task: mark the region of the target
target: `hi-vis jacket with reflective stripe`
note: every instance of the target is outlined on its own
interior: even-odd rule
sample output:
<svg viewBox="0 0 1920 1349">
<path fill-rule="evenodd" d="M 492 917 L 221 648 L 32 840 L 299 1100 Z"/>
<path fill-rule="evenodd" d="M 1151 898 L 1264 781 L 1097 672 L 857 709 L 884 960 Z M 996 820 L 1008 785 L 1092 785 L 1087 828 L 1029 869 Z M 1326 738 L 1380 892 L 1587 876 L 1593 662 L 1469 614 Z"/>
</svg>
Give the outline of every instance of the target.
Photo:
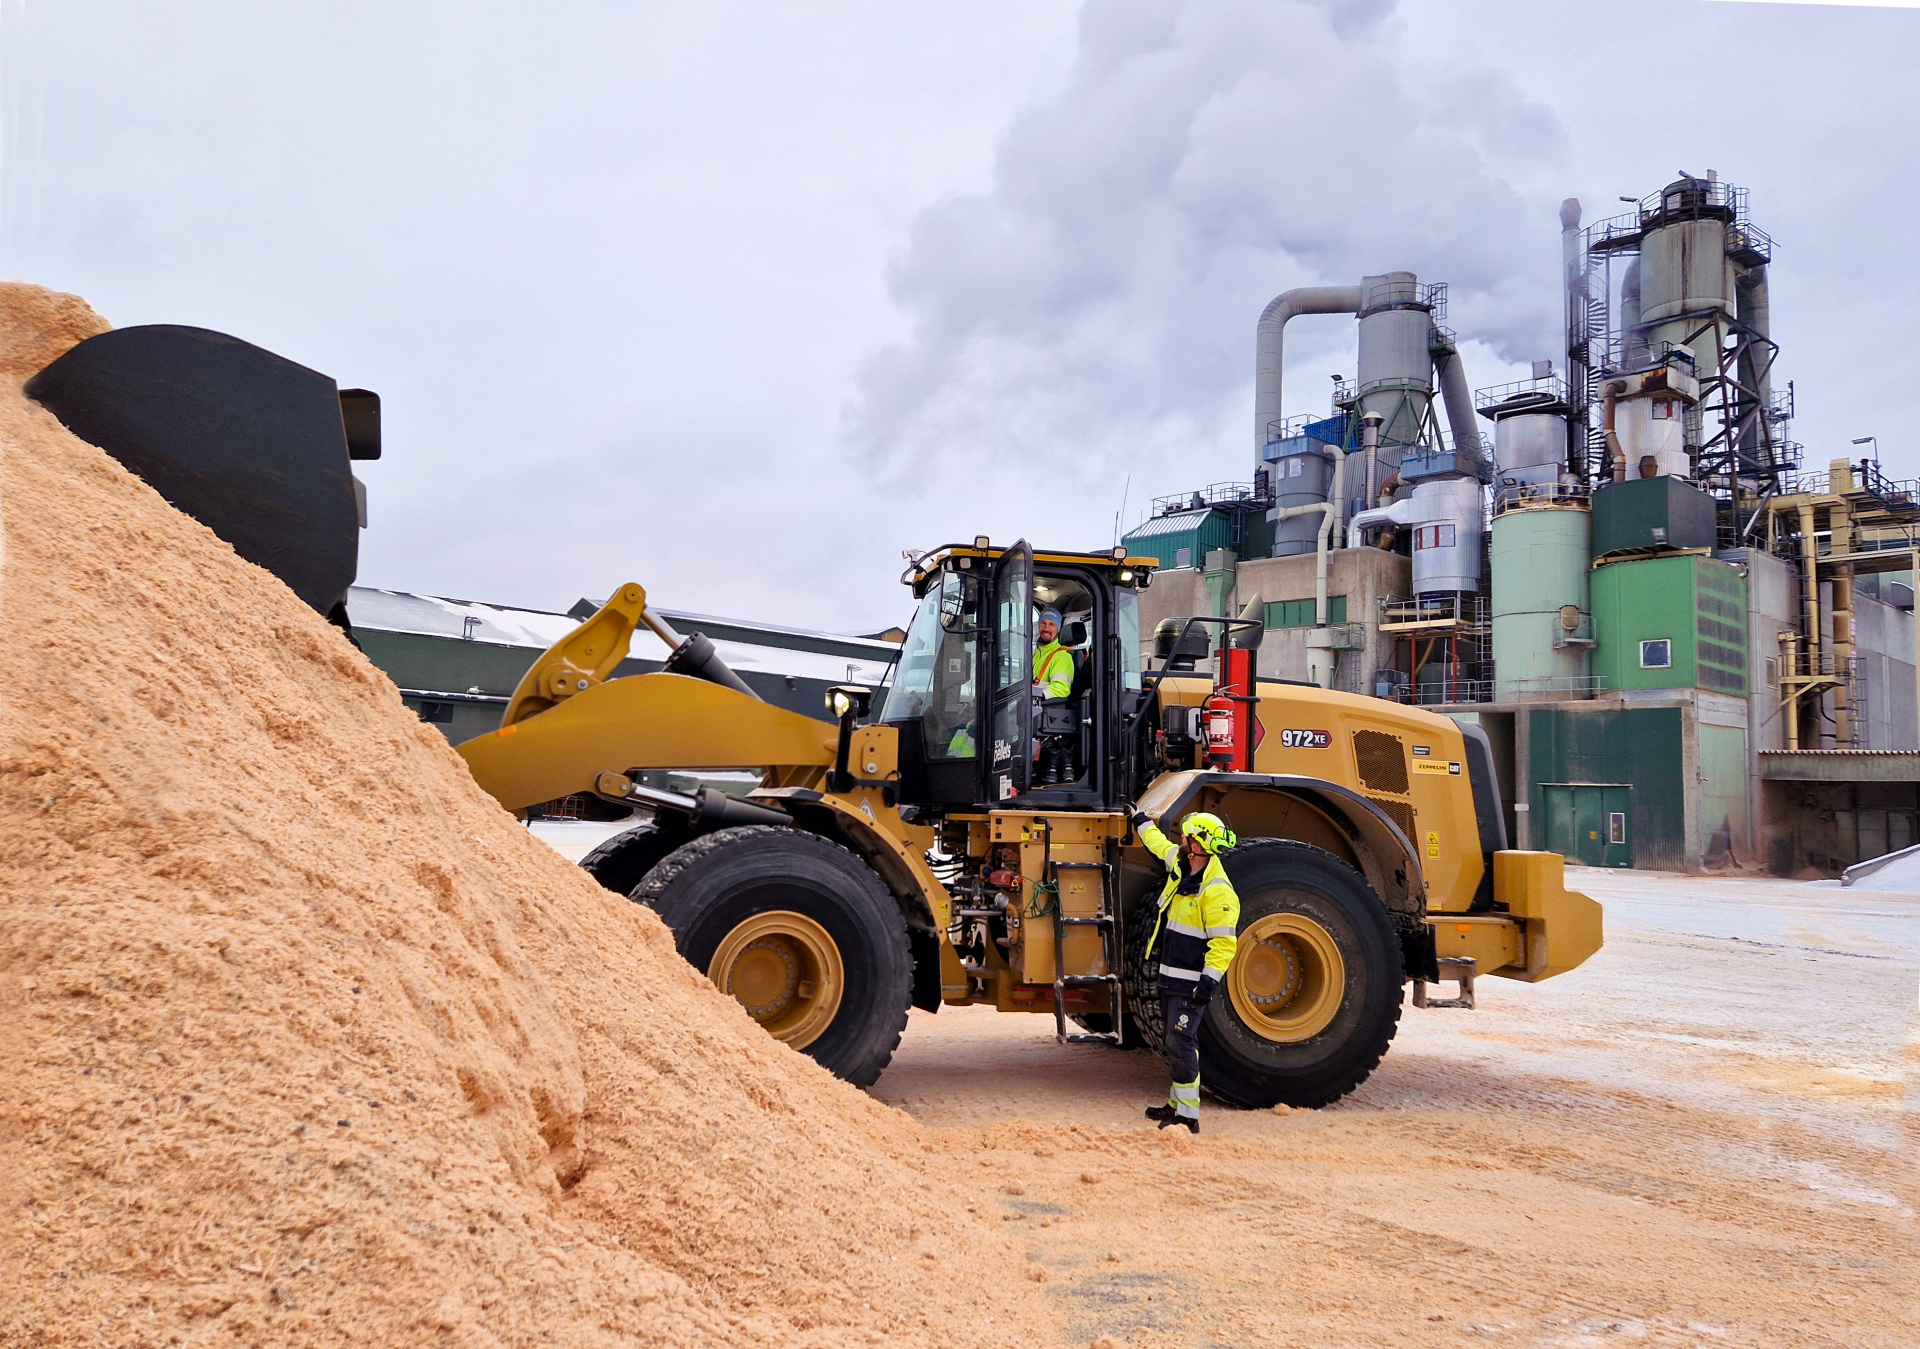
<svg viewBox="0 0 1920 1349">
<path fill-rule="evenodd" d="M 1040 646 L 1035 650 L 1032 663 L 1033 683 L 1043 689 L 1043 696 L 1051 698 L 1064 698 L 1071 695 L 1075 673 L 1075 664 L 1071 652 L 1056 641 Z"/>
<path fill-rule="evenodd" d="M 1240 901 L 1218 857 L 1210 857 L 1194 893 L 1181 893 L 1184 866 L 1178 846 L 1151 822 L 1137 831 L 1141 842 L 1168 866 L 1169 874 L 1159 900 L 1159 916 L 1146 953 L 1150 959 L 1157 948 L 1160 952 L 1160 983 L 1176 993 L 1190 993 L 1205 971 L 1217 980 L 1222 979 L 1236 952 Z"/>
</svg>

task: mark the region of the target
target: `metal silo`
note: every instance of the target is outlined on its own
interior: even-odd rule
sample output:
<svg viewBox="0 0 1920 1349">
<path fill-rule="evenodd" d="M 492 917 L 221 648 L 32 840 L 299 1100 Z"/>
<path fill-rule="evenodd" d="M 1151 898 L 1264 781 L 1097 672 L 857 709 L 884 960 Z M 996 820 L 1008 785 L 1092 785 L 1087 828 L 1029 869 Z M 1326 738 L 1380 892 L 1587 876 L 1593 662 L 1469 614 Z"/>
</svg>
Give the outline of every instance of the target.
<svg viewBox="0 0 1920 1349">
<path fill-rule="evenodd" d="M 1714 181 L 1687 177 L 1664 188 L 1642 236 L 1638 275 L 1638 313 L 1636 327 L 1643 327 L 1649 343 L 1687 344 L 1710 314 L 1718 314 L 1725 321 L 1735 317 L 1737 270 L 1728 248 L 1728 230 L 1736 211 Z"/>
<path fill-rule="evenodd" d="M 1363 278 L 1360 290 L 1365 299 L 1359 318 L 1356 416 L 1377 412 L 1381 418 L 1378 450 L 1368 456 L 1365 497 L 1368 507 L 1375 505 L 1381 490 L 1398 469 L 1405 454 L 1425 441 L 1432 420 L 1430 410 L 1433 397 L 1433 309 L 1444 288 L 1420 285 L 1414 272 L 1392 272 Z"/>
<path fill-rule="evenodd" d="M 1311 513 L 1287 514 L 1290 508 L 1311 506 L 1328 501 L 1335 452 L 1321 441 L 1301 434 L 1266 446 L 1269 457 L 1269 484 L 1276 510 L 1271 555 L 1277 557 L 1315 552 L 1321 525 L 1320 517 Z"/>
<path fill-rule="evenodd" d="M 1585 487 L 1555 484 L 1495 490 L 1490 547 L 1492 620 L 1491 633 L 1496 702 L 1591 696 L 1590 654 L 1593 644 L 1589 589 L 1589 512 Z"/>
<path fill-rule="evenodd" d="M 1567 420 L 1570 409 L 1565 384 L 1550 373 L 1529 380 L 1479 391 L 1474 398 L 1480 415 L 1494 422 L 1494 488 L 1549 485 L 1567 478 Z M 1547 367 L 1550 363 L 1540 362 L 1535 368 Z"/>
<path fill-rule="evenodd" d="M 1412 583 L 1415 596 L 1478 593 L 1482 571 L 1483 505 L 1481 483 L 1472 476 L 1420 477 L 1413 489 L 1411 517 L 1413 530 Z"/>
</svg>

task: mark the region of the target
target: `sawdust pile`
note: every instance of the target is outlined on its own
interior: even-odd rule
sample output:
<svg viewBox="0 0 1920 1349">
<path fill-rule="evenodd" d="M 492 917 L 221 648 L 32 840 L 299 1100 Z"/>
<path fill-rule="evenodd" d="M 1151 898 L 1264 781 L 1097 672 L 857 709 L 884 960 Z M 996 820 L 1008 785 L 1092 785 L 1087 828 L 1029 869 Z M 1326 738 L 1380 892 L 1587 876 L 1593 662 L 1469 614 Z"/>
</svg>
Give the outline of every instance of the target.
<svg viewBox="0 0 1920 1349">
<path fill-rule="evenodd" d="M 0 1344 L 135 1346 L 174 1344 L 1000 1344 L 1048 1324 L 1021 1260 L 945 1180 L 916 1126 L 770 1040 L 681 961 L 653 915 L 603 893 L 480 794 L 440 737 L 406 711 L 389 682 L 277 581 L 249 564 L 19 392 L 19 380 L 104 324 L 75 298 L 19 285 L 0 288 L 0 941 Z"/>
</svg>

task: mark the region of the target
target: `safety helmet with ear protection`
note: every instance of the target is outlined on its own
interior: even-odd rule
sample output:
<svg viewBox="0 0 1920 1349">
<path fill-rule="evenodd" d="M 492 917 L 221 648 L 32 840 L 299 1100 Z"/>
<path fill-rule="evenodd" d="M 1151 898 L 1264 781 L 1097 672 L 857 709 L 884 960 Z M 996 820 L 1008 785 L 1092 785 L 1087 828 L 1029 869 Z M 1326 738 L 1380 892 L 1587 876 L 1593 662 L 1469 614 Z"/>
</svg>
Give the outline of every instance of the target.
<svg viewBox="0 0 1920 1349">
<path fill-rule="evenodd" d="M 1235 848 L 1238 842 L 1237 837 L 1221 818 L 1209 812 L 1195 812 L 1186 816 L 1181 822 L 1181 832 L 1187 838 L 1197 841 L 1206 853 L 1217 856 Z"/>
</svg>

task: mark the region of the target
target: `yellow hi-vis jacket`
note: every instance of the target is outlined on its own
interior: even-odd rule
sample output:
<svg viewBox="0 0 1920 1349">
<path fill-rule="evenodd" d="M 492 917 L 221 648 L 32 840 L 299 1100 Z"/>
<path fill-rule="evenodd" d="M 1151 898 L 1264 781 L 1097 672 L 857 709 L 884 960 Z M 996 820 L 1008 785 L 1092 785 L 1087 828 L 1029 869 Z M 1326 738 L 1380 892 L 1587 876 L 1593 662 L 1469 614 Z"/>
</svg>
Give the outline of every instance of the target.
<svg viewBox="0 0 1920 1349">
<path fill-rule="evenodd" d="M 1064 698 L 1071 695 L 1076 666 L 1070 651 L 1055 641 L 1039 647 L 1034 653 L 1032 669 L 1034 684 L 1041 687 L 1045 697 Z"/>
<path fill-rule="evenodd" d="M 1138 829 L 1139 841 L 1167 865 L 1169 873 L 1159 900 L 1159 915 L 1145 953 L 1150 960 L 1158 944 L 1160 950 L 1159 975 L 1162 987 L 1181 994 L 1189 993 L 1205 973 L 1217 981 L 1223 979 L 1236 951 L 1240 901 L 1218 857 L 1211 856 L 1196 885 L 1183 887 L 1188 879 L 1178 845 L 1151 822 Z"/>
</svg>

